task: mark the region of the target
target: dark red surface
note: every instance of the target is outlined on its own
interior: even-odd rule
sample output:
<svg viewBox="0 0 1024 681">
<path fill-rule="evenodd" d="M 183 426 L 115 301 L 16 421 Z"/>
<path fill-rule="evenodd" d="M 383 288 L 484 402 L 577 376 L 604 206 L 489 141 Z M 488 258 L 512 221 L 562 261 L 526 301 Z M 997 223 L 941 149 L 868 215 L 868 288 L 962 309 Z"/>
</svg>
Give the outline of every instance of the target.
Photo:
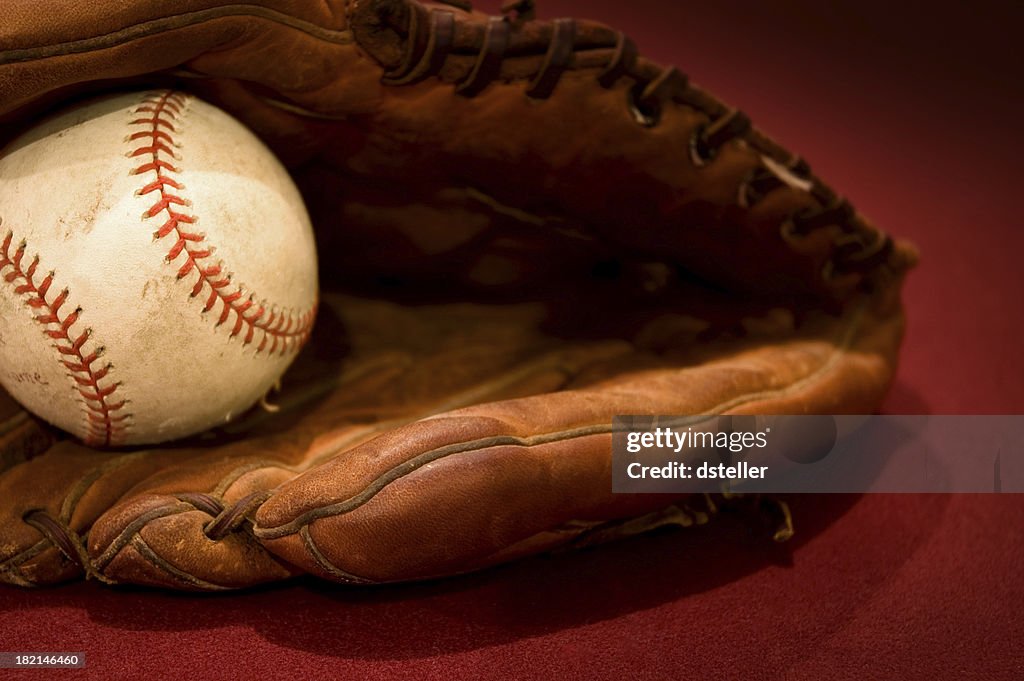
<svg viewBox="0 0 1024 681">
<path fill-rule="evenodd" d="M 740 524 L 727 518 L 707 529 L 659 534 L 573 555 L 539 558 L 469 577 L 434 584 L 363 590 L 303 582 L 245 594 L 194 597 L 82 585 L 32 592 L 0 587 L 0 650 L 78 650 L 88 654 L 89 669 L 74 675 L 101 678 L 504 678 L 1024 678 L 1024 496 L 886 496 L 806 496 L 793 500 L 798 538 L 780 547 L 751 542 Z M 590 16 L 619 26 L 635 37 L 649 56 L 678 66 L 698 82 L 749 113 L 760 127 L 808 158 L 818 172 L 884 228 L 919 244 L 923 261 L 906 286 L 909 326 L 899 379 L 884 409 L 891 413 L 1024 413 L 1022 171 L 1021 11 L 1011 2 L 962 3 L 957 10 L 924 3 L 843 2 L 726 0 L 705 8 L 692 2 L 547 0 L 540 5 L 543 16 Z"/>
</svg>

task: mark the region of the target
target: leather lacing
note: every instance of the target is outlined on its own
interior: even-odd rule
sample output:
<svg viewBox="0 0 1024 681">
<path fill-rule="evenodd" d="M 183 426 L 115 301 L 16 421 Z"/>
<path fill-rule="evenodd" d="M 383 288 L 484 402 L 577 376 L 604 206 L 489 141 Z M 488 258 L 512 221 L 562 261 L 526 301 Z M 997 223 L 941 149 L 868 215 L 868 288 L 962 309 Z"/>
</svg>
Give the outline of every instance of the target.
<svg viewBox="0 0 1024 681">
<path fill-rule="evenodd" d="M 213 541 L 219 541 L 239 530 L 247 523 L 251 524 L 253 515 L 273 493 L 267 490 L 248 495 L 230 505 L 226 505 L 219 499 L 209 494 L 197 493 L 185 493 L 177 495 L 177 499 L 212 517 L 202 528 L 206 537 Z M 105 582 L 109 582 L 90 560 L 84 537 L 45 510 L 37 509 L 24 513 L 23 521 L 37 530 L 69 561 L 80 568 L 89 576 Z"/>
<path fill-rule="evenodd" d="M 204 533 L 209 539 L 217 541 L 236 531 L 244 524 L 251 521 L 252 514 L 271 496 L 270 490 L 251 494 L 230 505 L 226 506 L 214 496 L 200 493 L 190 493 L 177 495 L 180 500 L 190 504 L 198 510 L 205 512 L 213 518 L 203 529 Z"/>
<path fill-rule="evenodd" d="M 820 207 L 798 211 L 780 224 L 780 236 L 793 247 L 816 230 L 832 227 L 838 228 L 833 255 L 820 274 L 828 281 L 850 273 L 865 273 L 888 261 L 894 246 L 890 237 L 864 221 L 846 201 L 812 175 L 807 162 L 785 151 L 754 128 L 749 118 L 741 110 L 729 109 L 710 96 L 691 87 L 688 77 L 675 67 L 662 68 L 655 78 L 645 77 L 638 67 L 639 55 L 635 43 L 619 31 L 615 43 L 605 46 L 612 54 L 596 79 L 603 88 L 611 88 L 624 77 L 636 81 L 628 92 L 626 106 L 636 124 L 646 127 L 657 127 L 668 104 L 682 104 L 707 114 L 711 121 L 696 128 L 689 141 L 688 157 L 698 169 L 712 163 L 725 145 L 738 139 L 806 182 Z M 414 2 L 409 17 L 405 55 L 399 64 L 385 73 L 384 83 L 399 85 L 439 74 L 455 45 L 457 22 L 455 13 L 444 9 L 427 9 Z M 502 63 L 507 57 L 525 56 L 520 51 L 509 56 L 512 32 L 536 17 L 534 0 L 516 0 L 502 5 L 503 16 L 489 18 L 471 70 L 454 86 L 457 95 L 472 98 L 501 77 Z M 551 96 L 563 73 L 573 66 L 576 48 L 576 22 L 571 19 L 554 19 L 550 24 L 550 36 L 541 64 L 526 89 L 526 96 L 541 101 Z M 748 209 L 774 191 L 789 186 L 769 168 L 761 165 L 739 189 L 738 204 Z M 462 0 L 439 0 L 444 4 L 468 11 L 469 3 Z"/>
<path fill-rule="evenodd" d="M 45 511 L 36 509 L 23 514 L 23 522 L 35 528 L 53 547 L 57 548 L 68 561 L 83 570 L 87 576 L 92 577 L 104 582 L 110 582 L 95 567 L 89 559 L 84 538 L 68 526 Z"/>
</svg>

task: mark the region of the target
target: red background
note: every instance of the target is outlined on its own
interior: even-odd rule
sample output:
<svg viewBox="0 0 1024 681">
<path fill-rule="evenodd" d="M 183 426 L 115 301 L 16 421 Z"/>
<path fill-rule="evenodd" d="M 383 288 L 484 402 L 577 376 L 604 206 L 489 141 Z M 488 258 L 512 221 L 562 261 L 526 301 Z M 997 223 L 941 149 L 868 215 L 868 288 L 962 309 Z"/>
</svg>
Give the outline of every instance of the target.
<svg viewBox="0 0 1024 681">
<path fill-rule="evenodd" d="M 204 678 L 564 678 L 1024 678 L 1024 579 L 1024 498 L 1016 495 L 904 496 L 804 496 L 793 500 L 798 538 L 780 547 L 751 542 L 740 525 L 726 519 L 710 528 L 659 534 L 577 554 L 533 559 L 473 576 L 425 585 L 364 589 L 300 582 L 242 594 L 200 597 L 101 587 L 92 583 L 35 592 L 0 587 L 0 650 L 74 650 L 88 654 L 88 675 L 106 679 L 168 676 Z M 810 160 L 816 171 L 888 231 L 918 243 L 923 261 L 906 286 L 909 326 L 898 380 L 883 410 L 890 413 L 1024 413 L 1022 175 L 1021 5 L 1007 0 L 956 4 L 793 0 L 724 0 L 714 3 L 594 0 L 541 2 L 541 15 L 597 18 L 625 30 L 655 60 L 676 64 L 694 80 L 750 114 L 760 128 Z M 478 4 L 495 12 L 499 1 Z"/>
</svg>

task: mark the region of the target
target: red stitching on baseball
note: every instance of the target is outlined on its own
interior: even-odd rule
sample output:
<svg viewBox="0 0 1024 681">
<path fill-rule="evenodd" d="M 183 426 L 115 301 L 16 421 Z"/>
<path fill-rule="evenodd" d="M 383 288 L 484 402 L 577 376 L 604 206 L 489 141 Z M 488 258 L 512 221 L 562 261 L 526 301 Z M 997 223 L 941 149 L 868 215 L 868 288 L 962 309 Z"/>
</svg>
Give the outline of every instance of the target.
<svg viewBox="0 0 1024 681">
<path fill-rule="evenodd" d="M 127 401 L 110 401 L 111 397 L 121 385 L 118 381 L 102 387 L 100 383 L 110 372 L 112 365 L 108 363 L 97 368 L 96 362 L 102 355 L 102 348 L 85 355 L 82 350 L 90 335 L 90 330 L 86 330 L 76 336 L 72 335 L 71 328 L 80 318 L 81 308 L 77 308 L 62 318 L 60 311 L 69 296 L 68 288 L 63 289 L 50 303 L 45 299 L 54 281 L 54 272 L 48 273 L 37 286 L 35 280 L 40 258 L 36 255 L 26 269 L 22 265 L 27 246 L 25 242 L 20 243 L 12 255 L 13 232 L 8 231 L 0 247 L 0 274 L 6 267 L 12 270 L 2 276 L 6 283 L 14 285 L 15 294 L 26 296 L 25 305 L 38 312 L 33 319 L 45 327 L 44 334 L 55 342 L 53 346 L 60 355 L 60 363 L 67 369 L 75 382 L 78 395 L 84 400 L 86 425 L 85 443 L 96 446 L 108 446 L 118 444 L 130 424 L 131 413 L 115 413 L 122 410 Z"/>
<path fill-rule="evenodd" d="M 231 338 L 242 335 L 243 346 L 254 342 L 257 329 L 263 333 L 256 352 L 281 353 L 296 350 L 304 344 L 312 328 L 316 306 L 298 315 L 274 311 L 264 303 L 255 303 L 253 293 L 246 294 L 240 286 L 231 292 L 231 273 L 224 273 L 223 262 L 208 264 L 204 262 L 215 252 L 214 247 L 206 243 L 204 234 L 189 230 L 197 218 L 189 210 L 190 204 L 180 193 L 185 187 L 171 175 L 181 171 L 172 161 L 180 160 L 174 150 L 176 125 L 186 103 L 185 94 L 170 91 L 148 94 L 132 114 L 141 117 L 131 120 L 130 125 L 144 128 L 129 135 L 128 141 L 143 143 L 129 152 L 129 157 L 143 157 L 143 162 L 133 170 L 133 174 L 155 173 L 155 178 L 136 191 L 139 196 L 157 193 L 158 197 L 143 215 L 144 220 L 164 213 L 167 220 L 153 233 L 156 240 L 171 236 L 175 239 L 166 256 L 167 262 L 173 262 L 184 253 L 185 261 L 177 270 L 177 278 L 182 279 L 195 271 L 196 280 L 190 294 L 193 298 L 209 288 L 202 312 L 211 312 L 219 301 L 223 306 L 215 325 L 226 324 L 234 312 L 235 320 L 230 333 Z"/>
</svg>

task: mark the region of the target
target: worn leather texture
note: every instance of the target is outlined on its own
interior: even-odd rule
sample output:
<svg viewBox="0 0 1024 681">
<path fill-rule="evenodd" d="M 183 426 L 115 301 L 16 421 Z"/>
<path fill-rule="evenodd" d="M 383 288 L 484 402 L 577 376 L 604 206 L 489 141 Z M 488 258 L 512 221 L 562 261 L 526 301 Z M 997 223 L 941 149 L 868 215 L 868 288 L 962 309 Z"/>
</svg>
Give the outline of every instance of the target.
<svg viewBox="0 0 1024 681">
<path fill-rule="evenodd" d="M 378 2 L 179 2 L 171 15 L 162 2 L 101 9 L 71 3 L 42 20 L 32 2 L 10 2 L 0 8 L 0 116 L 7 136 L 56 106 L 109 89 L 173 87 L 196 93 L 245 121 L 284 161 L 303 191 L 315 224 L 326 292 L 314 338 L 285 380 L 274 412 L 258 411 L 219 432 L 168 448 L 95 452 L 45 428 L 5 401 L 0 431 L 5 469 L 0 478 L 0 579 L 22 585 L 50 584 L 80 577 L 194 590 L 239 588 L 304 572 L 352 584 L 429 578 L 471 571 L 528 554 L 598 541 L 668 523 L 706 521 L 710 508 L 687 498 L 611 494 L 611 417 L 617 414 L 868 413 L 878 406 L 893 376 L 903 325 L 899 285 L 916 258 L 912 247 L 889 238 L 811 173 L 807 165 L 680 73 L 644 59 L 623 34 L 594 22 L 535 20 L 523 5 L 499 19 L 440 3 Z"/>
</svg>

